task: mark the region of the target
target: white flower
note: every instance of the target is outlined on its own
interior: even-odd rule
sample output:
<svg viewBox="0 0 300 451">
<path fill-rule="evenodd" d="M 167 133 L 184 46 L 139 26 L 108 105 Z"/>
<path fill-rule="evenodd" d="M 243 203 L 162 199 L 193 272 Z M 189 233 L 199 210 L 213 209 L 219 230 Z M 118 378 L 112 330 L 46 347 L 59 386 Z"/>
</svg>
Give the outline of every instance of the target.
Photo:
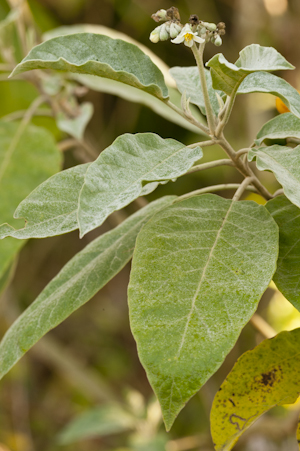
<svg viewBox="0 0 300 451">
<path fill-rule="evenodd" d="M 190 25 L 186 24 L 183 28 L 180 33 L 175 39 L 171 40 L 172 43 L 179 44 L 183 42 L 186 46 L 191 47 L 193 46 L 194 42 L 203 43 L 205 42 L 205 39 L 199 37 L 197 32 L 193 32 Z"/>
</svg>

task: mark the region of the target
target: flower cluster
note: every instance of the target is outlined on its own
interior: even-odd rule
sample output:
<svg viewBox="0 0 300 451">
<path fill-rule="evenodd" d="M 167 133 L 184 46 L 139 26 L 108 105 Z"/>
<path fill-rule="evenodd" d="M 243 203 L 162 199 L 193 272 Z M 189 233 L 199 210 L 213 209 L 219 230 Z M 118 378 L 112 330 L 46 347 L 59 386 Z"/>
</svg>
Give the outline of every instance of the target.
<svg viewBox="0 0 300 451">
<path fill-rule="evenodd" d="M 172 7 L 167 10 L 161 9 L 151 16 L 156 22 L 165 21 L 165 23 L 155 28 L 150 35 L 150 40 L 154 43 L 167 40 L 171 37 L 171 42 L 177 44 L 182 43 L 191 48 L 195 42 L 200 44 L 202 43 L 211 41 L 214 45 L 218 46 L 222 45 L 222 37 L 225 33 L 225 23 L 221 22 L 217 24 L 202 21 L 195 15 L 190 16 L 189 22 L 183 26 L 180 21 L 180 15 L 178 9 L 174 7 Z"/>
</svg>

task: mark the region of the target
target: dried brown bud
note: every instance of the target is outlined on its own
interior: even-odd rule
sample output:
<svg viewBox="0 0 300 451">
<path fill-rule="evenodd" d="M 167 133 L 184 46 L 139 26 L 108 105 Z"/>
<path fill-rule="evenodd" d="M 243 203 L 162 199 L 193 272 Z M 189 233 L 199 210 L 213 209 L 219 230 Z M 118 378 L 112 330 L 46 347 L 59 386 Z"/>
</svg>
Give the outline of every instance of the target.
<svg viewBox="0 0 300 451">
<path fill-rule="evenodd" d="M 218 32 L 219 35 L 222 36 L 226 34 L 226 30 L 224 29 L 219 29 Z"/>
<path fill-rule="evenodd" d="M 180 16 L 178 8 L 177 8 L 173 6 L 167 10 L 166 13 L 166 18 L 169 20 L 174 20 L 181 21 Z"/>
<path fill-rule="evenodd" d="M 226 25 L 224 22 L 221 22 L 217 24 L 217 27 L 219 30 L 224 29 L 225 31 Z"/>
<path fill-rule="evenodd" d="M 194 15 L 191 15 L 189 19 L 189 23 L 192 25 L 198 25 L 200 22 L 198 16 L 193 14 Z"/>
</svg>

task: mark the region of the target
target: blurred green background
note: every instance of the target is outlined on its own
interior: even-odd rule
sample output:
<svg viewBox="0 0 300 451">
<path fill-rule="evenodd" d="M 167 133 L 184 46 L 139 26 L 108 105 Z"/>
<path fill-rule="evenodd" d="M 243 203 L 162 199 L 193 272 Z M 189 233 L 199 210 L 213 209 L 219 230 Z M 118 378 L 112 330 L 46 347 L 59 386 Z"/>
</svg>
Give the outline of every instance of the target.
<svg viewBox="0 0 300 451">
<path fill-rule="evenodd" d="M 135 343 L 129 329 L 126 291 L 130 269 L 128 265 L 124 270 L 87 304 L 76 312 L 31 350 L 0 384 L 0 451 L 52 451 L 60 449 L 68 451 L 128 450 L 149 451 L 212 450 L 209 434 L 209 412 L 212 399 L 220 384 L 240 354 L 258 343 L 263 338 L 249 326 L 245 328 L 238 343 L 220 370 L 190 402 L 179 416 L 171 433 L 166 434 L 160 424 L 159 413 L 143 369 L 138 361 Z M 34 18 L 38 35 L 62 25 L 87 24 L 103 25 L 127 34 L 150 48 L 170 67 L 194 65 L 192 53 L 184 46 L 176 46 L 169 42 L 153 44 L 149 41 L 149 34 L 156 25 L 150 15 L 161 8 L 178 7 L 184 24 L 192 13 L 209 22 L 226 22 L 227 30 L 221 50 L 209 44 L 204 55 L 207 60 L 220 50 L 230 62 L 235 62 L 242 47 L 254 43 L 275 47 L 298 69 L 280 74 L 295 87 L 300 90 L 300 0 L 183 0 L 179 1 L 135 0 L 29 0 L 28 4 Z M 115 226 L 115 220 L 112 216 L 98 229 L 80 241 L 77 232 L 45 240 L 30 240 L 21 253 L 13 281 L 2 297 L 0 303 L 1 314 L 0 329 L 2 335 L 8 326 L 35 298 L 43 288 L 73 255 L 98 235 Z M 86 139 L 99 152 L 106 148 L 119 134 L 151 131 L 165 138 L 171 137 L 187 144 L 200 140 L 199 136 L 160 117 L 147 107 L 107 94 L 89 91 L 81 100 L 93 102 L 95 112 L 86 132 Z M 136 428 L 134 432 L 121 431 L 80 441 L 69 445 L 58 445 L 57 435 L 72 418 L 97 406 L 105 406 L 114 403 L 123 407 L 134 420 Z M 276 115 L 275 98 L 267 95 L 239 96 L 226 134 L 235 148 L 249 146 L 263 123 Z M 282 409 L 273 410 L 235 449 L 250 451 L 273 451 L 298 449 L 292 436 L 294 417 L 293 411 Z M 187 177 L 161 187 L 150 196 L 149 201 L 164 194 L 180 194 L 212 184 L 238 182 L 242 179 L 235 170 L 230 168 L 218 168 Z M 23 81 L 7 81 L 7 76 L 0 75 L 0 116 L 27 108 L 36 94 L 35 88 Z M 300 326 L 298 316 L 273 288 L 269 288 L 260 304 L 260 312 L 278 329 Z M 59 141 L 65 138 L 50 119 L 35 118 L 34 122 L 50 129 Z M 6 17 L 12 5 L 17 5 L 18 0 L 0 0 L 0 21 Z M 75 153 L 65 152 L 65 168 L 82 162 Z M 205 151 L 205 160 L 222 157 L 222 151 L 216 148 Z M 262 176 L 269 189 L 273 191 L 278 188 L 272 176 L 267 173 Z M 129 206 L 125 212 L 132 213 L 135 207 Z"/>
</svg>

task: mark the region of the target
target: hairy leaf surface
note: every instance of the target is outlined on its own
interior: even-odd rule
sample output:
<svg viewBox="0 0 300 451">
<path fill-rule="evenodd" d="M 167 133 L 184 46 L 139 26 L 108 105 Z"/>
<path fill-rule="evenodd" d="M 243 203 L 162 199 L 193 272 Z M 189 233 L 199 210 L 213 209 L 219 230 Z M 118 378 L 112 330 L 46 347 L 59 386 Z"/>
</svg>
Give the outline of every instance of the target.
<svg viewBox="0 0 300 451">
<path fill-rule="evenodd" d="M 250 150 L 248 154 L 248 160 L 251 161 L 255 159 L 258 170 L 271 170 L 280 184 L 282 185 L 286 197 L 294 204 L 300 207 L 300 146 L 293 148 L 276 145 L 268 147 L 262 147 L 256 150 Z"/>
<path fill-rule="evenodd" d="M 77 34 L 62 36 L 48 40 L 32 49 L 29 53 L 13 71 L 12 76 L 34 69 L 52 69 L 68 71 L 78 73 L 84 73 L 109 78 L 130 85 L 143 90 L 163 100 L 168 98 L 168 90 L 162 73 L 146 54 L 135 45 L 118 39 L 112 39 L 107 36 L 90 33 L 79 33 Z"/>
<path fill-rule="evenodd" d="M 272 339 L 264 341 L 253 350 L 247 352 L 241 356 L 217 393 L 213 403 L 211 414 L 211 429 L 216 451 L 230 451 L 238 439 L 260 415 L 277 405 L 292 404 L 297 401 L 300 391 L 300 363 L 299 359 L 300 329 L 296 329 L 290 332 L 282 332 Z"/>
<path fill-rule="evenodd" d="M 276 222 L 279 228 L 279 255 L 276 273 L 274 276 L 274 281 L 277 287 L 290 302 L 300 311 L 300 286 L 299 282 L 300 278 L 300 209 L 289 201 L 285 196 L 279 196 L 267 202 L 266 207 Z"/>
<path fill-rule="evenodd" d="M 114 229 L 96 239 L 69 261 L 56 277 L 50 282 L 37 298 L 14 323 L 6 333 L 0 345 L 0 378 L 4 376 L 17 361 L 41 338 L 50 330 L 54 328 L 90 299 L 111 279 L 125 266 L 132 256 L 137 235 L 144 224 L 159 210 L 171 204 L 176 196 L 167 196 L 152 203 L 140 210 Z"/>
<path fill-rule="evenodd" d="M 262 295 L 274 274 L 278 252 L 278 227 L 266 209 L 253 202 L 235 202 L 209 194 L 178 202 L 156 215 L 145 225 L 138 237 L 133 260 L 129 289 L 129 303 L 131 327 L 137 343 L 140 359 L 147 373 L 150 382 L 160 402 L 166 427 L 170 429 L 175 418 L 187 402 L 220 366 L 235 343 L 242 329 L 252 316 Z"/>
<path fill-rule="evenodd" d="M 26 224 L 24 228 L 17 230 L 7 224 L 0 225 L 0 239 L 10 236 L 18 239 L 41 238 L 63 234 L 78 229 L 78 224 L 77 215 L 79 194 L 84 182 L 84 176 L 90 164 L 89 163 L 76 166 L 61 172 L 51 177 L 39 186 L 20 203 L 15 213 L 15 218 L 25 218 Z"/>
<path fill-rule="evenodd" d="M 265 124 L 262 128 L 257 135 L 256 141 L 256 145 L 260 145 L 265 139 L 274 140 L 280 139 L 293 138 L 300 139 L 300 118 L 296 117 L 291 113 L 284 113 L 272 119 Z"/>
<path fill-rule="evenodd" d="M 268 93 L 276 96 L 280 98 L 286 105 L 295 116 L 300 117 L 300 95 L 296 89 L 292 87 L 289 83 L 282 79 L 272 74 L 265 72 L 260 72 L 258 73 L 254 73 L 247 76 L 240 86 L 238 90 L 237 94 L 245 94 L 257 92 L 264 93 Z"/>
<path fill-rule="evenodd" d="M 213 87 L 222 91 L 230 96 L 235 93 L 242 82 L 250 73 L 261 71 L 272 71 L 288 69 L 294 69 L 294 66 L 292 65 L 272 47 L 263 47 L 257 44 L 253 44 L 244 48 L 240 53 L 239 59 L 233 64 L 227 61 L 223 54 L 218 54 L 209 60 L 206 65 L 211 68 L 211 72 Z"/>
<path fill-rule="evenodd" d="M 56 146 L 52 135 L 46 130 L 40 127 L 30 126 L 25 126 L 20 123 L 7 123 L 0 120 L 0 224 L 11 220 L 14 212 L 17 206 L 24 197 L 31 192 L 34 188 L 60 169 L 61 163 L 61 154 Z M 8 238 L 0 243 L 0 277 L 4 274 L 16 254 L 25 243 Z M 17 226 L 19 221 L 13 221 Z"/>
<path fill-rule="evenodd" d="M 205 103 L 202 89 L 199 76 L 199 72 L 197 67 L 193 66 L 194 67 L 174 67 L 170 69 L 170 73 L 175 80 L 177 85 L 178 90 L 183 94 L 185 90 L 187 99 L 190 98 L 191 103 L 198 106 L 202 113 L 202 114 L 206 115 Z M 216 93 L 212 86 L 212 80 L 211 75 L 209 70 L 205 70 L 205 72 L 209 96 L 215 115 L 219 115 L 218 114 L 220 108 Z M 220 96 L 225 94 L 221 91 L 217 91 Z"/>
<path fill-rule="evenodd" d="M 82 236 L 91 230 L 101 225 L 108 216 L 114 211 L 122 208 L 141 195 L 147 194 L 154 190 L 159 182 L 164 182 L 174 179 L 187 172 L 195 162 L 201 158 L 203 154 L 200 147 L 192 149 L 172 139 L 163 139 L 157 135 L 150 133 L 143 133 L 134 135 L 126 134 L 117 138 L 112 145 L 103 151 L 97 159 L 88 169 L 85 176 L 85 182 L 80 194 L 78 217 L 81 235 Z"/>
<path fill-rule="evenodd" d="M 94 108 L 92 103 L 86 102 L 75 108 L 78 110 L 76 116 L 72 118 L 68 117 L 65 113 L 59 112 L 56 118 L 56 122 L 59 129 L 67 133 L 71 136 L 79 140 L 82 140 L 87 126 L 89 122 L 93 115 Z"/>
</svg>

